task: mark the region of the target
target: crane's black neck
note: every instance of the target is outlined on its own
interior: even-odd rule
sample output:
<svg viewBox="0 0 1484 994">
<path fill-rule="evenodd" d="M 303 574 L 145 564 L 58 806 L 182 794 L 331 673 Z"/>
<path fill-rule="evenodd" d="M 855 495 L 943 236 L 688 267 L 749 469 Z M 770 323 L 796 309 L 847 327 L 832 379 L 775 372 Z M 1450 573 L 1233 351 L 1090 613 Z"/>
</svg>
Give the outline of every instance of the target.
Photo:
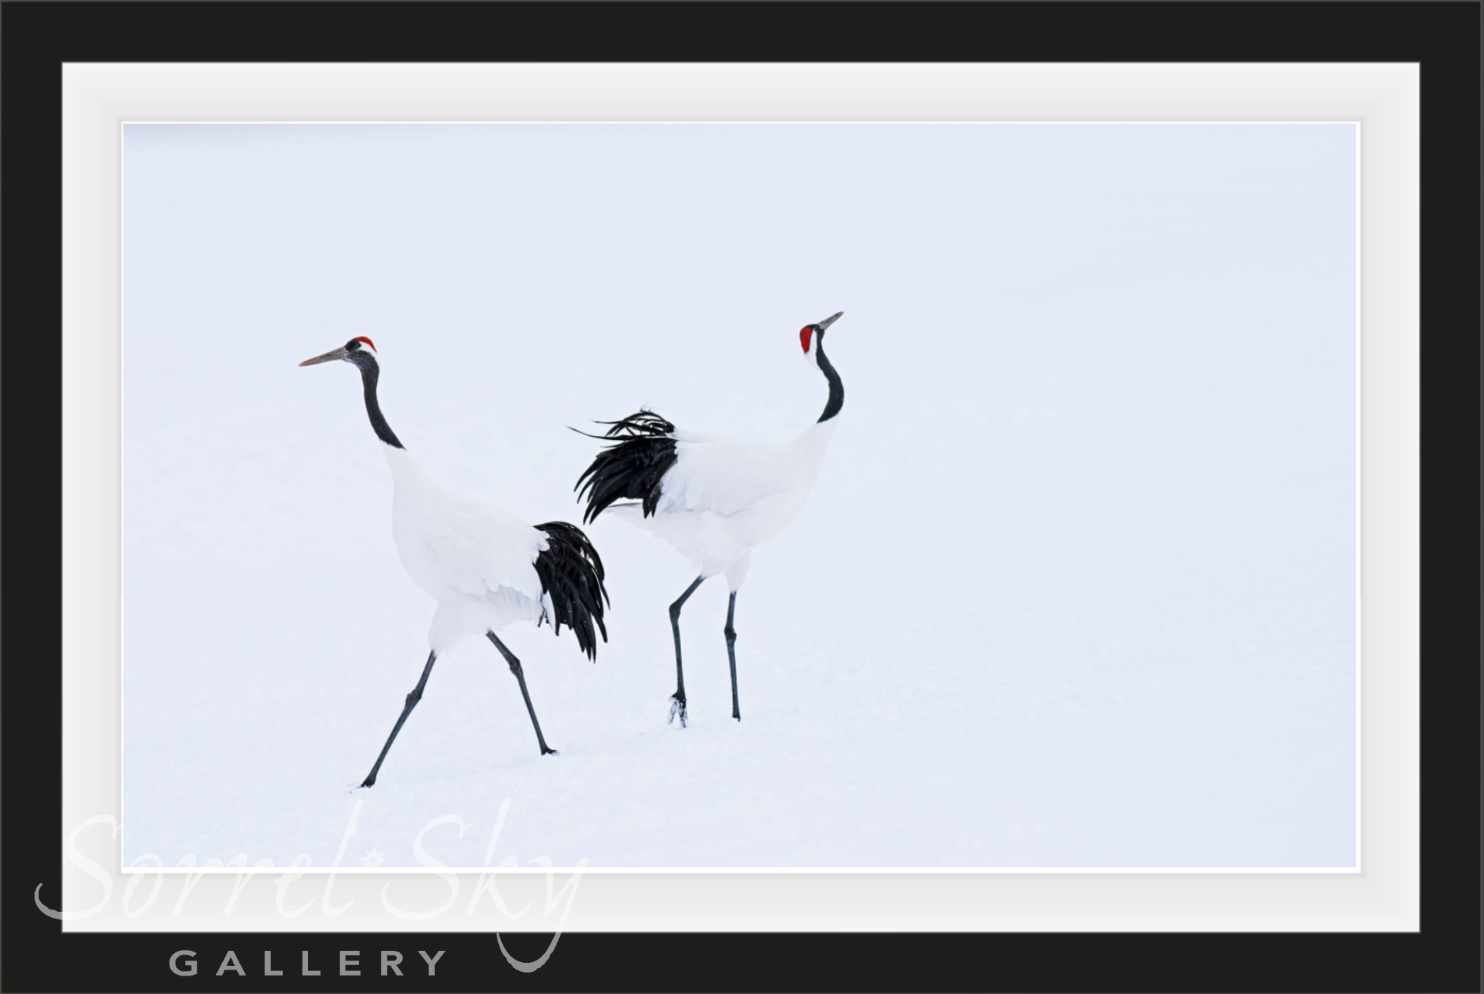
<svg viewBox="0 0 1484 994">
<path fill-rule="evenodd" d="M 817 422 L 822 423 L 831 419 L 838 415 L 843 406 L 844 392 L 842 380 L 837 372 L 823 351 L 822 334 L 816 347 L 818 365 L 828 381 L 829 387 L 829 393 L 826 405 Z"/>
<path fill-rule="evenodd" d="M 404 448 L 388 424 L 380 408 L 377 395 L 377 386 L 379 375 L 379 367 L 375 362 L 359 364 L 363 380 L 365 403 L 371 424 L 378 438 L 387 445 L 400 449 Z"/>
</svg>

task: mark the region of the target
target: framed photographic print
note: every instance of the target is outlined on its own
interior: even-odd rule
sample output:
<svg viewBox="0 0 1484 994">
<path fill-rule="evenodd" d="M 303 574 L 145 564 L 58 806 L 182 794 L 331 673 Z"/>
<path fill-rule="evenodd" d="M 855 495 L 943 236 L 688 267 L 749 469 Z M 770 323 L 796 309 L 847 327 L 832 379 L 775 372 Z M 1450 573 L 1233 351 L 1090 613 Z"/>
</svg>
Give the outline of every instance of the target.
<svg viewBox="0 0 1484 994">
<path fill-rule="evenodd" d="M 1478 189 L 1477 6 L 1381 5 L 129 5 L 4 5 L 5 692 L 5 989 L 693 989 L 1478 990 Z M 660 38 L 705 37 L 693 53 Z"/>
</svg>

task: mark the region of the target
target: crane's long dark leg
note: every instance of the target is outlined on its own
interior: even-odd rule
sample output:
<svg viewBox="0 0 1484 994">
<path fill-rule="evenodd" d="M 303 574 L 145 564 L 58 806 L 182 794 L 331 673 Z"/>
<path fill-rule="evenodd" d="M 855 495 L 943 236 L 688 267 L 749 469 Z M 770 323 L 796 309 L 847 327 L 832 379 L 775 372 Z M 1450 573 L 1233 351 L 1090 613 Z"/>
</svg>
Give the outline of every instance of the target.
<svg viewBox="0 0 1484 994">
<path fill-rule="evenodd" d="M 733 618 L 737 593 L 733 590 L 730 594 L 728 612 L 724 634 L 726 639 L 729 659 L 732 691 L 732 717 L 740 722 L 740 716 L 735 651 L 736 632 L 733 626 Z"/>
<path fill-rule="evenodd" d="M 677 689 L 671 698 L 669 721 L 673 722 L 678 714 L 682 729 L 687 725 L 687 708 L 683 677 L 681 638 L 679 626 L 679 617 L 684 603 L 704 580 L 705 576 L 699 576 L 669 608 L 675 647 L 677 674 Z"/>
<path fill-rule="evenodd" d="M 493 631 L 488 631 L 487 636 L 504 657 L 511 672 L 517 679 L 538 740 L 541 755 L 557 754 L 557 750 L 551 748 L 547 745 L 541 730 L 524 677 L 521 663 L 514 655 L 497 637 Z"/>
<path fill-rule="evenodd" d="M 430 651 L 425 667 L 416 686 L 405 698 L 404 708 L 370 772 L 360 786 L 369 787 L 375 784 L 379 770 L 388 753 L 391 746 L 409 715 L 421 698 L 436 658 L 436 651 Z"/>
</svg>

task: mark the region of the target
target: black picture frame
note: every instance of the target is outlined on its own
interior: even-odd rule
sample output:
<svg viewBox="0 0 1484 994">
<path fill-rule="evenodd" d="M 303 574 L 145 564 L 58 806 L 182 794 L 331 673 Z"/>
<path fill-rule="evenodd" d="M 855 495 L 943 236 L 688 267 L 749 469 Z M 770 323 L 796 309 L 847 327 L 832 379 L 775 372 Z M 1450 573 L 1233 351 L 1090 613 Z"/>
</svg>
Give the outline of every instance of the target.
<svg viewBox="0 0 1484 994">
<path fill-rule="evenodd" d="M 0 110 L 3 295 L 0 307 L 0 458 L 3 462 L 0 673 L 0 893 L 0 989 L 20 991 L 499 989 L 599 990 L 766 989 L 833 990 L 1480 991 L 1480 592 L 1479 527 L 1480 435 L 1480 6 L 1469 2 L 583 4 L 363 3 L 5 3 L 0 6 Z M 548 964 L 534 975 L 511 971 L 487 933 L 419 936 L 417 946 L 449 949 L 434 979 L 357 976 L 215 978 L 209 968 L 229 948 L 256 958 L 264 948 L 305 949 L 328 963 L 339 948 L 401 948 L 410 942 L 397 935 L 67 934 L 32 903 L 35 883 L 59 894 L 62 862 L 60 717 L 61 547 L 61 65 L 65 62 L 508 61 L 1417 62 L 1422 66 L 1422 928 L 1416 934 L 644 934 L 565 934 Z M 181 947 L 197 950 L 204 969 L 189 979 L 171 973 L 167 958 Z M 534 959 L 547 936 L 505 936 L 513 955 Z"/>
</svg>

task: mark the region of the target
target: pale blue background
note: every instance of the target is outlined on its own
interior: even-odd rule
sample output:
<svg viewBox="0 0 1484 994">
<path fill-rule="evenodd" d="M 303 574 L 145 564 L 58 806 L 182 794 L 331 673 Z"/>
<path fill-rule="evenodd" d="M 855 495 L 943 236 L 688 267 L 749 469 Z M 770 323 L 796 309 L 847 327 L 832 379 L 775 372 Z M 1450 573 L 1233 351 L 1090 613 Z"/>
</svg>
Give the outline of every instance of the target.
<svg viewBox="0 0 1484 994">
<path fill-rule="evenodd" d="M 486 645 L 449 655 L 366 801 L 352 855 L 375 845 L 401 866 L 427 820 L 457 812 L 478 830 L 428 841 L 446 863 L 479 863 L 501 798 L 513 799 L 499 854 L 628 866 L 1350 866 L 1355 850 L 1355 129 L 1349 125 L 961 125 L 127 126 L 124 141 L 124 856 L 332 860 L 352 798 L 421 667 L 432 604 L 400 570 L 389 530 L 390 480 L 349 369 L 295 365 L 358 334 L 373 337 L 383 356 L 382 406 L 409 450 L 445 484 L 538 521 L 579 515 L 569 490 L 595 445 L 565 429 L 650 405 L 688 429 L 785 439 L 818 416 L 825 385 L 798 357 L 797 328 L 843 308 L 827 345 L 847 384 L 842 423 L 812 498 L 791 530 L 758 552 L 737 608 L 744 725 L 730 722 L 721 584 L 703 586 L 684 614 L 693 727 L 682 733 L 664 723 L 674 673 L 665 607 L 689 581 L 686 563 L 658 542 L 606 519 L 589 529 L 611 569 L 612 641 L 589 667 L 568 639 L 512 628 L 547 735 L 563 756 L 539 760 L 515 685 Z"/>
</svg>

